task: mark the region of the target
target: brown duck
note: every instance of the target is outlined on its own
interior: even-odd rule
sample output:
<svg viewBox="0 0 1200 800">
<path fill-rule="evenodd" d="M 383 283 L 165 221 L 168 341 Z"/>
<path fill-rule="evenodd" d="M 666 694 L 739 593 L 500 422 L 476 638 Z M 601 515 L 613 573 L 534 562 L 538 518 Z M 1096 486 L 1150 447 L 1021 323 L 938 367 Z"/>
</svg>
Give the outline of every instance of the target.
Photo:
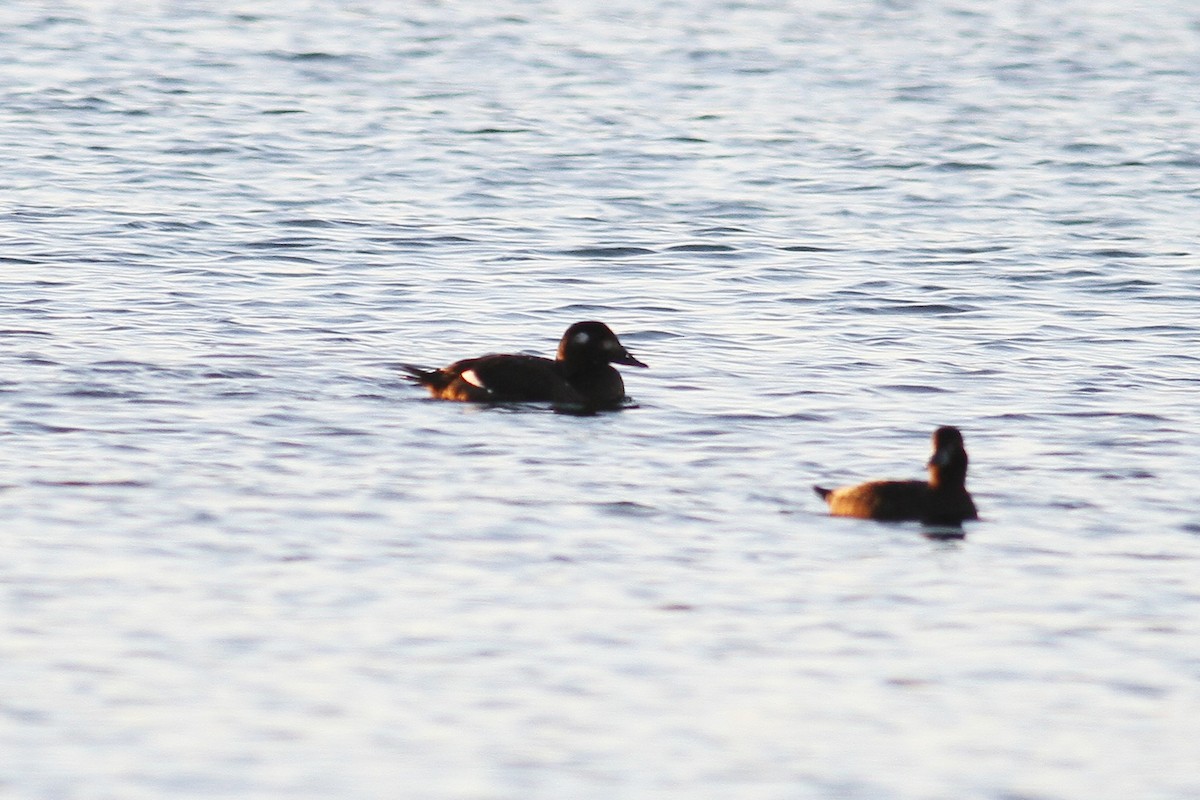
<svg viewBox="0 0 1200 800">
<path fill-rule="evenodd" d="M 887 521 L 915 520 L 932 525 L 959 525 L 962 521 L 978 519 L 976 507 L 965 486 L 968 458 L 961 432 L 951 425 L 937 428 L 933 435 L 933 454 L 928 463 L 929 481 L 875 481 L 853 486 L 831 489 L 814 486 L 816 493 L 827 501 L 832 515 Z"/>
</svg>

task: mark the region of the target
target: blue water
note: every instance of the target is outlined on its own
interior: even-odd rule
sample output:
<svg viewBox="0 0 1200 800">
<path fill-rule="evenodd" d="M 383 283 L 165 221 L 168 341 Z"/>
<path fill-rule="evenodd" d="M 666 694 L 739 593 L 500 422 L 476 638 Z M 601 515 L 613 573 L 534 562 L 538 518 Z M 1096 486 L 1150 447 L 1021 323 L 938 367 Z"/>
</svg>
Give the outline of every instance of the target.
<svg viewBox="0 0 1200 800">
<path fill-rule="evenodd" d="M 1145 4 L 986 2 L 567 2 L 16 2 L 0 7 L 0 515 L 0 797 L 85 798 L 711 798 L 875 800 L 1190 799 L 1200 796 L 1200 428 L 1195 413 L 1200 371 L 1200 59 L 1200 9 L 1182 0 Z M 590 417 L 434 402 L 401 378 L 399 363 L 439 364 L 492 351 L 549 354 L 570 322 L 605 320 L 650 370 L 624 370 L 634 408 Z M 920 475 L 934 426 L 964 430 L 981 519 L 957 542 L 929 540 L 919 527 L 829 518 L 808 486 Z"/>
</svg>

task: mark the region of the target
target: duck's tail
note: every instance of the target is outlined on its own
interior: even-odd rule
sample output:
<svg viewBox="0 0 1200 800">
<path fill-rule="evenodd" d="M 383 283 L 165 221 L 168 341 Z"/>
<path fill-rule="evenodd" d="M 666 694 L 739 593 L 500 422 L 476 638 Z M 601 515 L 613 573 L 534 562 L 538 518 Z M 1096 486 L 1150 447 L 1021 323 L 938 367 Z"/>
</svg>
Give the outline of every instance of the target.
<svg viewBox="0 0 1200 800">
<path fill-rule="evenodd" d="M 435 390 L 440 390 L 450 383 L 450 377 L 440 370 L 431 370 L 409 364 L 399 364 L 400 368 L 413 383 Z"/>
<path fill-rule="evenodd" d="M 816 494 L 823 499 L 827 499 L 833 490 L 817 485 L 813 485 L 813 489 Z"/>
</svg>

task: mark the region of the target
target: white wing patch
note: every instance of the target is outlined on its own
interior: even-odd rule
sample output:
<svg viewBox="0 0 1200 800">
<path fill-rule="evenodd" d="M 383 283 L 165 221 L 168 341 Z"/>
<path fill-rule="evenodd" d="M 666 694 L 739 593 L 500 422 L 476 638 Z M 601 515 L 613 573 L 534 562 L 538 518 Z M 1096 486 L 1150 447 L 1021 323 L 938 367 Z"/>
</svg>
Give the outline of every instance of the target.
<svg viewBox="0 0 1200 800">
<path fill-rule="evenodd" d="M 467 369 L 460 373 L 460 378 L 466 382 L 479 388 L 488 389 L 488 388 L 473 369 Z"/>
</svg>

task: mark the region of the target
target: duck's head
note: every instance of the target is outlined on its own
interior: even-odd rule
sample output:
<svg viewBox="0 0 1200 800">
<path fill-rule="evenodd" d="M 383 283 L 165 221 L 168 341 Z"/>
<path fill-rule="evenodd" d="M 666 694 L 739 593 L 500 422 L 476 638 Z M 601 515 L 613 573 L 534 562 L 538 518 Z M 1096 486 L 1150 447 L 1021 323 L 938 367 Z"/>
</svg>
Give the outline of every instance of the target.
<svg viewBox="0 0 1200 800">
<path fill-rule="evenodd" d="M 595 321 L 576 322 L 568 328 L 560 341 L 557 353 L 557 360 L 577 364 L 599 364 L 614 363 L 644 368 L 648 366 L 630 354 L 609 327 L 603 323 Z"/>
<path fill-rule="evenodd" d="M 931 484 L 935 486 L 954 482 L 961 484 L 965 479 L 968 463 L 968 459 L 962 434 L 955 426 L 942 426 L 935 430 L 932 438 L 933 453 L 928 463 Z"/>
</svg>

